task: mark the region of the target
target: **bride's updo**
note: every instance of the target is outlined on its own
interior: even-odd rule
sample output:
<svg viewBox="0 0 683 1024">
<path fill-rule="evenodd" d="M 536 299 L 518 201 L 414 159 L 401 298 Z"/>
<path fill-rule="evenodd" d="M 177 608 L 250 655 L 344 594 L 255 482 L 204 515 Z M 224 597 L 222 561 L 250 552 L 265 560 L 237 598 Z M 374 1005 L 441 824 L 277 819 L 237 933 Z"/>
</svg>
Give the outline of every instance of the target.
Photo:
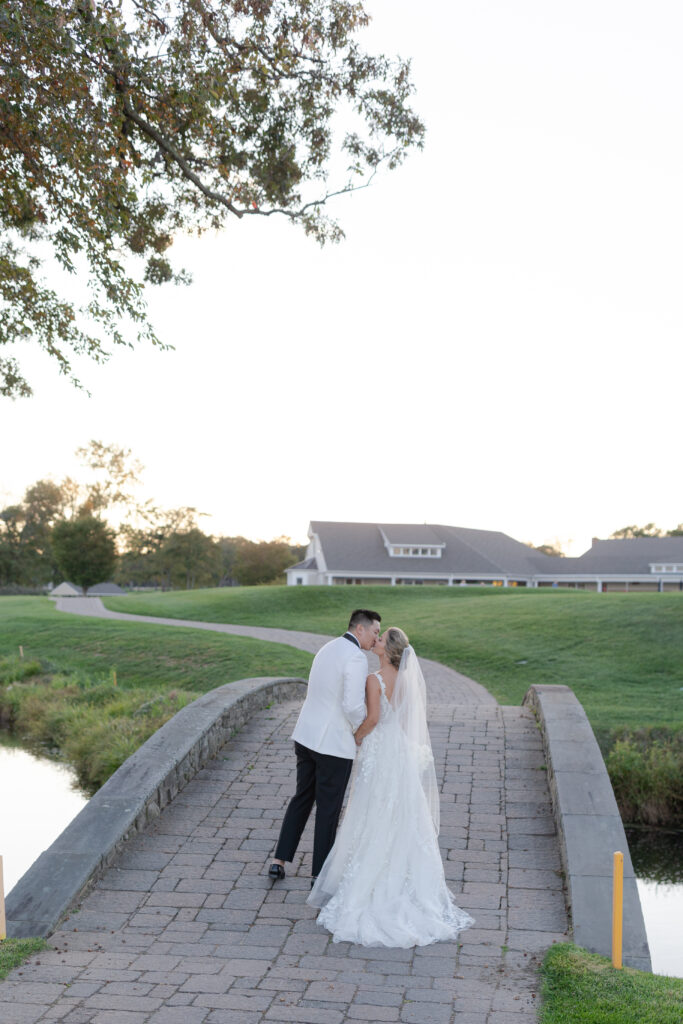
<svg viewBox="0 0 683 1024">
<path fill-rule="evenodd" d="M 409 643 L 409 639 L 405 632 L 397 627 L 390 627 L 387 631 L 385 643 L 385 653 L 391 665 L 398 669 L 400 665 L 402 653 Z"/>
</svg>

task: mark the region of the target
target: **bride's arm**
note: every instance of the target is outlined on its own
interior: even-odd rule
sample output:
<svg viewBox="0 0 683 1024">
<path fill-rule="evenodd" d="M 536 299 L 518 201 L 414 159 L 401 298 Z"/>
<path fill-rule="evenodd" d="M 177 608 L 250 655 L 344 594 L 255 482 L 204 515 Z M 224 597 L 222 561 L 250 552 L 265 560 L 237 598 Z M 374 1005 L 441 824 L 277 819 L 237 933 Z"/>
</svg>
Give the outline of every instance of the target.
<svg viewBox="0 0 683 1024">
<path fill-rule="evenodd" d="M 366 685 L 366 693 L 367 715 L 363 722 L 356 731 L 354 735 L 356 744 L 360 745 L 364 737 L 370 733 L 376 726 L 380 715 L 380 687 L 379 682 L 374 674 L 367 676 Z"/>
</svg>

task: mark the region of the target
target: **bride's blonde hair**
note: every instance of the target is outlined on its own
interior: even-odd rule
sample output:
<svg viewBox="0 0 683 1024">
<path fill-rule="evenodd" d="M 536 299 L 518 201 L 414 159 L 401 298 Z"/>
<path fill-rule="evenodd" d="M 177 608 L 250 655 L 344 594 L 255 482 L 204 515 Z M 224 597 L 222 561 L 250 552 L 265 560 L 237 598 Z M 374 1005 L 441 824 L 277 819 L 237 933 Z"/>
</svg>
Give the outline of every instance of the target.
<svg viewBox="0 0 683 1024">
<path fill-rule="evenodd" d="M 387 631 L 385 643 L 385 649 L 386 655 L 391 665 L 398 669 L 400 665 L 402 653 L 409 643 L 409 639 L 405 632 L 397 627 L 390 627 Z"/>
</svg>

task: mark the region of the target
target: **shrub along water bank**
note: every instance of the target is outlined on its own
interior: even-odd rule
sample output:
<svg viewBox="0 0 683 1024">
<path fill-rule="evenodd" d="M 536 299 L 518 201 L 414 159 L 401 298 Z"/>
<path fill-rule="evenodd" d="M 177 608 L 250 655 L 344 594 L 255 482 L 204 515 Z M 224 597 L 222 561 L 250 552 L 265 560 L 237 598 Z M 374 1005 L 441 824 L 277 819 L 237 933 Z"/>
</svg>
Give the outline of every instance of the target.
<svg viewBox="0 0 683 1024">
<path fill-rule="evenodd" d="M 8 658 L 0 661 L 0 724 L 19 737 L 26 748 L 56 756 L 69 763 L 74 769 L 81 787 L 92 793 L 157 729 L 182 707 L 196 698 L 197 694 L 175 689 L 163 694 L 154 688 L 124 689 L 114 685 L 113 674 L 98 678 L 81 672 L 52 674 L 48 673 L 32 674 L 24 683 L 16 681 L 3 686 L 4 672 L 15 667 Z"/>
<path fill-rule="evenodd" d="M 541 970 L 543 1003 L 538 1024 L 679 1024 L 683 1018 L 683 979 L 650 974 L 630 968 L 614 969 L 609 960 L 571 944 L 556 944 L 547 952 Z"/>
<path fill-rule="evenodd" d="M 614 745 L 607 755 L 606 763 L 622 817 L 629 823 L 657 826 L 683 827 L 683 729 L 669 729 L 661 727 L 636 730 L 620 730 L 616 731 Z"/>
<path fill-rule="evenodd" d="M 640 821 L 671 827 L 683 827 L 681 799 L 683 716 L 683 594 L 598 594 L 590 592 L 476 587 L 364 587 L 360 588 L 336 587 L 260 587 L 129 595 L 104 600 L 108 608 L 134 613 L 335 633 L 344 628 L 349 611 L 358 604 L 379 610 L 385 626 L 393 623 L 405 628 L 419 653 L 455 668 L 483 684 L 503 704 L 519 704 L 532 683 L 565 683 L 573 689 L 586 711 L 606 758 L 624 821 Z"/>
<path fill-rule="evenodd" d="M 91 792 L 98 788 L 134 750 L 178 710 L 204 692 L 233 680 L 255 676 L 307 676 L 312 656 L 286 646 L 237 637 L 124 622 L 111 622 L 60 614 L 46 598 L 0 598 L 0 722 L 21 739 L 24 744 L 72 763 L 82 787 Z M 19 644 L 24 648 L 24 659 L 18 655 Z"/>
</svg>

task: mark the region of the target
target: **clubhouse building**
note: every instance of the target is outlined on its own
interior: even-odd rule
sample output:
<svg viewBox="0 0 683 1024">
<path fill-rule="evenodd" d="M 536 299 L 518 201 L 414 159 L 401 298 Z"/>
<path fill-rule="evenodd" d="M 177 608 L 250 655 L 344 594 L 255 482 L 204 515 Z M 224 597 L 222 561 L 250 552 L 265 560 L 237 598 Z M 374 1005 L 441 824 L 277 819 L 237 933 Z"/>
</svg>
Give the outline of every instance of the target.
<svg viewBox="0 0 683 1024">
<path fill-rule="evenodd" d="M 637 592 L 683 590 L 683 537 L 602 540 L 595 538 L 590 549 L 578 558 L 565 558 L 546 555 L 500 532 L 439 525 L 412 524 L 353 523 L 312 521 L 309 528 L 309 543 L 304 560 L 286 570 L 289 585 L 347 585 L 356 584 L 533 587 L 560 587 L 601 591 L 633 591 Z"/>
</svg>

